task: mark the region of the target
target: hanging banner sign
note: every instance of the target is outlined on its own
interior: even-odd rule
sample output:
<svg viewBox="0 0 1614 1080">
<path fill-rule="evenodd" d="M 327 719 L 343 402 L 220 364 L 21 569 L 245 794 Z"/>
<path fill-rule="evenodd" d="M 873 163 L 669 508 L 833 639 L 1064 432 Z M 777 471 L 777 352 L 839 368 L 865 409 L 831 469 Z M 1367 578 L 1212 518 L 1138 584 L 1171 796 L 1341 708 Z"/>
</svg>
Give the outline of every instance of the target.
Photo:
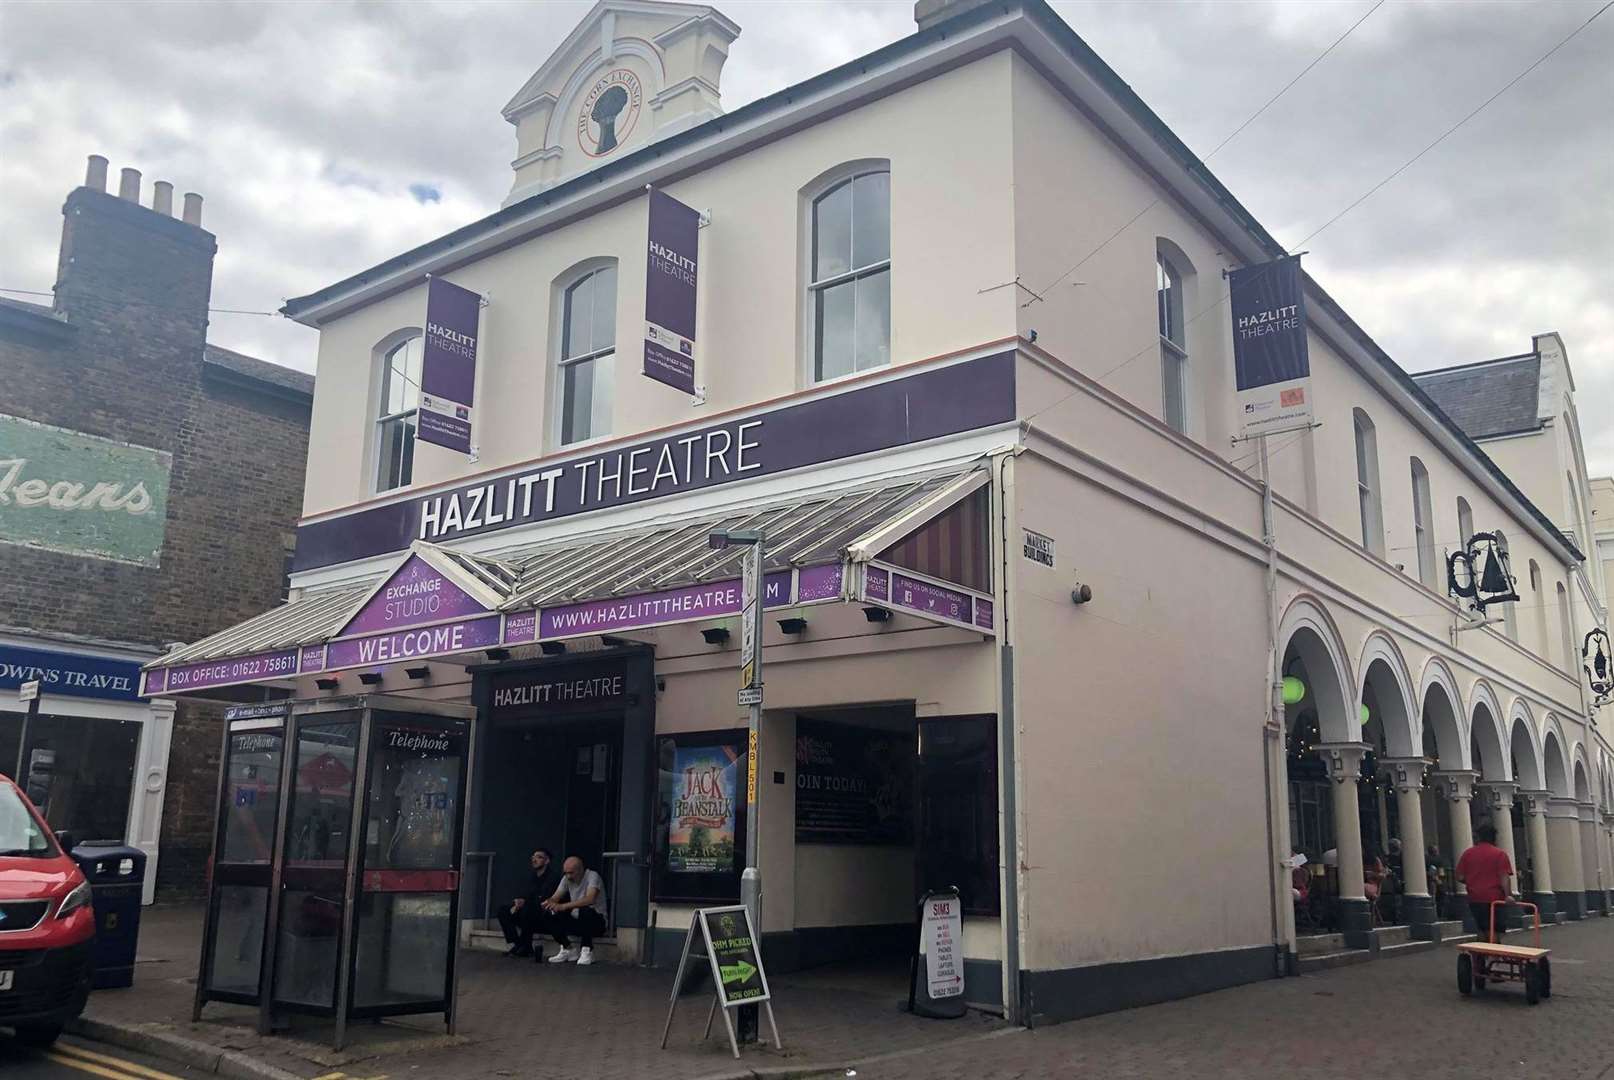
<svg viewBox="0 0 1614 1080">
<path fill-rule="evenodd" d="M 1309 425 L 1313 418 L 1306 321 L 1299 256 L 1292 256 L 1229 272 L 1234 344 L 1235 373 L 1243 436 L 1252 436 Z"/>
<path fill-rule="evenodd" d="M 426 323 L 424 335 L 417 439 L 469 455 L 472 443 L 472 421 L 481 296 L 438 277 L 428 280 Z"/>
<path fill-rule="evenodd" d="M 646 296 L 643 375 L 692 395 L 695 391 L 695 343 L 697 300 L 697 272 L 699 212 L 654 188 L 649 195 Z"/>
</svg>

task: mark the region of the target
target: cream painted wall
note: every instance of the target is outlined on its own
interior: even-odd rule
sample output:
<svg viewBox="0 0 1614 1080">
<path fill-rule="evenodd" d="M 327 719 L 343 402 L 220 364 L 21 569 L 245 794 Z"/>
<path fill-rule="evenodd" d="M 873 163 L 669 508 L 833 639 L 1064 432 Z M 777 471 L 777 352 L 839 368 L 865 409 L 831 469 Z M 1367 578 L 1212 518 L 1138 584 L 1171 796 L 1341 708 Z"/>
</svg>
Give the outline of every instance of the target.
<svg viewBox="0 0 1614 1080">
<path fill-rule="evenodd" d="M 707 386 L 707 405 L 694 407 L 685 395 L 640 376 L 646 204 L 635 198 L 448 273 L 453 282 L 491 296 L 482 327 L 483 372 L 477 408 L 481 459 L 474 467 L 452 451 L 421 444 L 415 456 L 416 487 L 531 459 L 553 448 L 549 360 L 557 335 L 551 311 L 555 281 L 587 258 L 615 257 L 618 263 L 615 431 L 626 435 L 785 395 L 806 385 L 800 360 L 803 220 L 801 189 L 840 164 L 865 158 L 891 161 L 892 357 L 899 364 L 1014 334 L 1013 288 L 982 291 L 1012 280 L 1014 270 L 1009 173 L 1009 53 L 999 52 L 697 172 L 665 189 L 688 205 L 712 212 L 712 225 L 701 232 L 700 382 Z M 373 466 L 363 465 L 372 431 L 376 343 L 400 328 L 422 324 L 424 284 L 322 325 L 304 513 L 339 509 L 371 497 Z M 966 154 L 957 137 L 961 124 L 971 131 Z"/>
<path fill-rule="evenodd" d="M 1037 331 L 1037 346 L 1158 418 L 1162 414 L 1154 267 L 1158 240 L 1169 241 L 1195 270 L 1186 298 L 1192 411 L 1188 435 L 1207 450 L 1255 475 L 1255 448 L 1230 444 L 1235 414 L 1230 324 L 1222 269 L 1232 265 L 1214 237 L 1033 69 L 1017 58 L 1013 70 L 1015 142 L 1015 252 L 1020 279 L 1038 290 L 1090 254 L 1090 258 L 1038 301 L 1020 309 L 1020 332 Z M 1418 456 L 1430 475 L 1437 595 L 1445 595 L 1444 555 L 1458 543 L 1456 498 L 1470 502 L 1478 530 L 1501 528 L 1509 537 L 1517 574 L 1534 558 L 1553 581 L 1565 580 L 1565 570 L 1509 511 L 1502 508 L 1399 409 L 1325 341 L 1313 333 L 1310 349 L 1318 427 L 1311 433 L 1274 436 L 1270 445 L 1274 490 L 1339 533 L 1359 543 L 1361 532 L 1356 486 L 1353 408 L 1362 407 L 1376 427 L 1386 568 L 1397 566 L 1416 582 L 1419 567 L 1413 529 L 1411 457 Z M 1024 411 L 1038 425 L 1071 430 L 1072 403 L 1023 393 Z M 1157 200 L 1135 224 L 1103 243 L 1152 200 Z M 1562 650 L 1555 643 L 1548 656 L 1562 665 Z M 1531 614 L 1520 610 L 1521 628 Z"/>
</svg>

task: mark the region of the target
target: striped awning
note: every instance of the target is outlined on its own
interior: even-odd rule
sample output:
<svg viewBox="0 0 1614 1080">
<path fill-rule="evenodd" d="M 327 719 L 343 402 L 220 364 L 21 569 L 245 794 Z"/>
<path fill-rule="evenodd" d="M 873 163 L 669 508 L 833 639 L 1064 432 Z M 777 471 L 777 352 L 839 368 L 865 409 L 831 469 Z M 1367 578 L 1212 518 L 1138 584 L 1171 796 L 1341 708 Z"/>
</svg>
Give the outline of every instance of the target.
<svg viewBox="0 0 1614 1080">
<path fill-rule="evenodd" d="M 989 472 L 977 465 L 966 470 L 924 474 L 721 515 L 691 515 L 646 527 L 599 533 L 485 556 L 420 541 L 387 573 L 368 582 L 315 592 L 172 652 L 146 665 L 146 693 L 178 693 L 409 659 L 482 652 L 485 648 L 628 631 L 731 615 L 737 612 L 743 548 L 712 549 L 708 537 L 720 529 L 761 529 L 765 536 L 765 607 L 857 600 L 902 608 L 944 622 L 991 632 L 991 603 L 980 583 L 927 579 L 923 567 L 882 564 L 879 555 L 922 530 L 989 483 Z M 984 536 L 974 536 L 970 544 L 984 553 Z"/>
</svg>

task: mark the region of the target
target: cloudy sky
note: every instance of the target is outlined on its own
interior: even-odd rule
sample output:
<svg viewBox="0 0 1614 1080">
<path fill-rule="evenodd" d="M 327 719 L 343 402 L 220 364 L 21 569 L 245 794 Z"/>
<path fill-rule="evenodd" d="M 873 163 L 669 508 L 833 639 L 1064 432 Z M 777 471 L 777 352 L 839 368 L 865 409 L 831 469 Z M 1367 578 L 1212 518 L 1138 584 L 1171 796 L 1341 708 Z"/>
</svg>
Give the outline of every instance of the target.
<svg viewBox="0 0 1614 1080">
<path fill-rule="evenodd" d="M 95 151 L 145 174 L 206 196 L 205 223 L 221 239 L 213 293 L 216 307 L 265 311 L 492 211 L 509 189 L 515 135 L 498 110 L 592 5 L 586 0 L 532 2 L 232 3 L 0 1 L 0 288 L 48 291 L 53 281 L 62 201 Z M 1395 181 L 1309 242 L 1308 270 L 1410 371 L 1526 351 L 1533 332 L 1561 330 L 1576 374 L 1587 454 L 1595 474 L 1614 470 L 1614 12 L 1608 13 Z M 1210 161 L 1220 178 L 1284 244 L 1295 244 L 1446 130 L 1599 9 L 1603 1 L 1420 3 L 1389 0 L 1286 95 Z M 1059 2 L 1053 6 L 1199 154 L 1207 154 L 1373 5 L 1371 0 Z M 910 0 L 719 0 L 743 29 L 724 74 L 724 102 L 730 109 L 912 32 Z M 312 371 L 316 333 L 277 317 L 215 313 L 211 341 Z"/>
</svg>

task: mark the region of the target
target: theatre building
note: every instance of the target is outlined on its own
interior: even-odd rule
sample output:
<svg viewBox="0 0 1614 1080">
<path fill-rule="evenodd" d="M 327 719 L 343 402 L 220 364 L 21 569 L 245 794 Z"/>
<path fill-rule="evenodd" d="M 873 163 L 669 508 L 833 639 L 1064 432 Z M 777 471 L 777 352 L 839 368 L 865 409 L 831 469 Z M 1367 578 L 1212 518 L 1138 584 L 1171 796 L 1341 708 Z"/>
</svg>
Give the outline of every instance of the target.
<svg viewBox="0 0 1614 1080">
<path fill-rule="evenodd" d="M 186 193 L 177 214 L 172 183 L 157 180 L 143 204 L 139 171 L 124 167 L 115 193 L 107 191 L 108 161 L 91 156 L 85 182 L 65 198 L 60 253 L 53 295 L 43 304 L 0 299 L 0 773 L 16 776 L 53 827 L 77 838 L 135 844 L 148 854 L 145 900 L 194 898 L 204 891 L 216 786 L 221 710 L 211 703 L 142 695 L 140 668 L 176 643 L 199 639 L 283 600 L 305 457 L 313 386 L 311 377 L 206 342 L 216 237 L 202 226 L 202 196 Z M 27 709 L 18 690 L 39 683 L 38 711 L 19 764 L 19 742 Z"/>
<path fill-rule="evenodd" d="M 1473 824 L 1498 814 L 1544 908 L 1572 915 L 1604 909 L 1609 877 L 1607 744 L 1590 724 L 1580 642 L 1607 618 L 1575 525 L 1511 477 L 1308 276 L 1272 325 L 1308 346 L 1305 421 L 1250 442 L 1233 360 L 1239 333 L 1221 273 L 1295 262 L 1105 63 L 1039 0 L 918 5 L 911 37 L 731 112 L 720 108 L 719 79 L 740 27 L 704 5 L 603 0 L 503 108 L 516 142 L 511 194 L 497 213 L 285 306 L 321 335 L 306 485 L 290 602 L 146 665 L 145 692 L 274 705 L 377 694 L 475 711 L 469 789 L 423 765 L 403 801 L 441 809 L 467 792 L 460 916 L 518 892 L 533 846 L 580 854 L 606 876 L 617 959 L 671 964 L 696 907 L 736 900 L 754 799 L 765 955 L 772 970 L 888 955 L 904 969 L 922 891 L 956 885 L 962 893 L 965 997 L 1032 1025 L 1288 973 L 1323 951 L 1374 956 L 1458 933 L 1451 883 L 1407 858 L 1395 904 L 1369 904 L 1375 855 L 1466 848 Z M 763 712 L 752 748 L 740 688 L 743 546 L 712 547 L 714 532 L 761 531 Z M 346 735 L 296 748 L 297 787 L 346 812 L 359 751 Z M 1563 343 L 1555 345 L 1552 416 L 1574 415 Z M 1315 910 L 1292 899 L 1299 852 L 1308 892 L 1329 899 Z M 224 801 L 239 807 L 249 784 L 231 771 Z"/>
</svg>

